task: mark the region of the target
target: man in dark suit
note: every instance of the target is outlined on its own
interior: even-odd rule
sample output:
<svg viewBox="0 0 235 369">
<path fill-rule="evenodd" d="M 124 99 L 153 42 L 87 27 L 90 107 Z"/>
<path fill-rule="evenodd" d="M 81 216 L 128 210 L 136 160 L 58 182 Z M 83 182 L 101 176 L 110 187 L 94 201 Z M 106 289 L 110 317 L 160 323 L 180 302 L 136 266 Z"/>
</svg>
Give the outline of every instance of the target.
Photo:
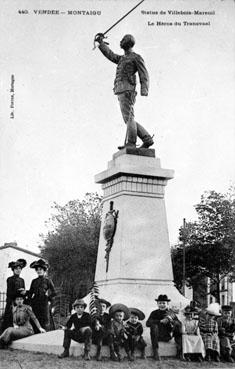
<svg viewBox="0 0 235 369">
<path fill-rule="evenodd" d="M 182 345 L 181 324 L 173 310 L 170 309 L 168 305 L 170 299 L 168 299 L 167 295 L 159 295 L 156 300 L 158 304 L 158 309 L 151 312 L 149 317 L 146 322 L 146 326 L 150 328 L 150 334 L 153 352 L 153 358 L 156 360 L 160 360 L 158 351 L 159 345 L 159 341 L 167 342 L 171 340 L 173 336 L 175 340 L 177 348 L 177 356 L 180 357 L 181 355 Z"/>
<path fill-rule="evenodd" d="M 84 360 L 90 360 L 90 356 L 89 353 L 91 346 L 92 329 L 91 328 L 91 318 L 89 313 L 85 312 L 85 309 L 87 305 L 82 299 L 78 299 L 74 302 L 73 307 L 76 312 L 72 314 L 67 323 L 65 328 L 64 335 L 64 343 L 63 341 L 64 352 L 58 358 L 64 358 L 69 356 L 69 351 L 71 340 L 81 343 L 85 343 L 84 356 Z M 72 325 L 74 325 L 74 329 L 71 330 Z"/>
<path fill-rule="evenodd" d="M 116 76 L 114 83 L 114 94 L 118 96 L 121 112 L 124 120 L 127 126 L 126 140 L 124 146 L 120 146 L 117 148 L 121 149 L 126 146 L 136 148 L 137 135 L 143 142 L 141 148 L 147 148 L 153 145 L 153 139 L 143 126 L 138 123 L 134 120 L 134 108 L 137 92 L 135 91 L 136 85 L 136 74 L 138 71 L 141 87 L 141 96 L 148 96 L 149 80 L 149 76 L 142 57 L 133 51 L 132 49 L 135 44 L 135 40 L 133 36 L 129 34 L 125 35 L 120 42 L 120 46 L 124 51 L 124 55 L 115 54 L 107 45 L 103 40 L 105 36 L 100 33 L 96 35 L 95 39 L 99 44 L 99 48 L 105 57 L 117 65 Z"/>
</svg>

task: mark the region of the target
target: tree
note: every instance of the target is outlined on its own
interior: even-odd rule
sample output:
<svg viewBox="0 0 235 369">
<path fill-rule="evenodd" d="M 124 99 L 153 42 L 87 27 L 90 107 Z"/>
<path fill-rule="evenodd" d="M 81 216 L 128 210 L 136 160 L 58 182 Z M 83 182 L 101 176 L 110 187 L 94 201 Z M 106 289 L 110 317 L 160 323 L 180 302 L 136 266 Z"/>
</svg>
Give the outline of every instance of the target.
<svg viewBox="0 0 235 369">
<path fill-rule="evenodd" d="M 211 284 L 211 292 L 220 303 L 220 281 L 226 276 L 234 272 L 235 262 L 235 193 L 234 188 L 231 188 L 227 194 L 218 193 L 214 191 L 206 192 L 201 196 L 201 202 L 195 206 L 198 216 L 198 221 L 188 223 L 185 230 L 181 227 L 179 238 L 180 243 L 184 240 L 185 244 L 186 266 L 186 284 L 197 289 L 204 286 L 205 277 L 209 277 Z M 183 246 L 180 244 L 172 249 L 172 255 L 175 283 L 178 288 L 182 288 L 182 264 Z"/>
<path fill-rule="evenodd" d="M 56 203 L 52 207 L 54 211 L 50 219 L 46 222 L 49 229 L 48 233 L 41 236 L 44 244 L 40 247 L 42 257 L 49 261 L 50 267 L 50 274 L 55 283 L 56 287 L 60 287 L 61 292 L 70 296 L 72 301 L 77 297 L 82 297 L 87 294 L 93 282 L 95 270 L 101 220 L 101 197 L 96 193 L 87 193 L 82 201 L 78 200 L 69 201 L 66 205 L 62 206 Z"/>
</svg>

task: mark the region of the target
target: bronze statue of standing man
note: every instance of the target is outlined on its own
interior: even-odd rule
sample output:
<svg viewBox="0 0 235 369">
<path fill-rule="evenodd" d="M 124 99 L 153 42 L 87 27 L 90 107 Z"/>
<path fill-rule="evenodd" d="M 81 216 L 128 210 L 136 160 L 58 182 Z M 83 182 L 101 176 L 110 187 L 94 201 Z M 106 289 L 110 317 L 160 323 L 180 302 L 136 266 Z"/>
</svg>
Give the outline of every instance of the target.
<svg viewBox="0 0 235 369">
<path fill-rule="evenodd" d="M 136 122 L 134 118 L 134 106 L 137 94 L 136 89 L 136 73 L 138 72 L 141 88 L 141 96 L 148 96 L 149 80 L 149 76 L 142 57 L 133 51 L 133 47 L 135 44 L 135 40 L 133 36 L 129 34 L 125 35 L 120 42 L 120 46 L 124 51 L 124 55 L 115 54 L 107 45 L 104 41 L 104 35 L 99 33 L 95 36 L 95 41 L 99 43 L 99 48 L 105 57 L 117 65 L 116 76 L 114 83 L 114 94 L 118 96 L 120 107 L 124 121 L 127 126 L 127 131 L 124 145 L 117 148 L 122 149 L 125 147 L 136 147 L 137 135 L 142 141 L 140 148 L 148 148 L 154 143 L 152 138 L 143 126 Z"/>
</svg>

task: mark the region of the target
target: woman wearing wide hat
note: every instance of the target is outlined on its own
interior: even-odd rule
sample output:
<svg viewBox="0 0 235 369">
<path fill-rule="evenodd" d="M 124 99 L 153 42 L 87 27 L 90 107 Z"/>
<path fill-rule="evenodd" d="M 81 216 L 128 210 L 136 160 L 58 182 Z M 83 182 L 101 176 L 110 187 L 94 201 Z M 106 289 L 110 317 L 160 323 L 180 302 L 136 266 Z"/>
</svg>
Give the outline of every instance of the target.
<svg viewBox="0 0 235 369">
<path fill-rule="evenodd" d="M 26 291 L 25 290 L 25 284 L 24 279 L 20 277 L 21 272 L 23 268 L 27 265 L 27 263 L 25 259 L 18 259 L 18 260 L 10 262 L 7 267 L 12 269 L 13 274 L 12 276 L 7 278 L 7 283 L 6 302 L 6 306 L 4 316 L 3 327 L 2 325 L 3 330 L 13 325 L 12 309 L 14 301 L 15 295 L 20 291 L 22 295 L 25 295 Z"/>
<path fill-rule="evenodd" d="M 30 268 L 34 268 L 38 275 L 38 278 L 32 280 L 29 292 L 28 294 L 30 303 L 35 314 L 40 324 L 45 330 L 49 330 L 49 304 L 52 300 L 52 299 L 56 294 L 53 282 L 45 275 L 47 270 L 49 266 L 47 262 L 43 258 L 35 261 L 30 264 Z"/>
<path fill-rule="evenodd" d="M 44 333 L 45 331 L 40 325 L 33 312 L 30 306 L 24 304 L 24 299 L 22 294 L 18 291 L 16 294 L 14 299 L 15 305 L 13 308 L 13 327 L 6 328 L 0 337 L 0 348 L 4 348 L 9 345 L 11 341 L 26 337 L 34 334 L 33 327 L 32 329 L 31 320 L 35 324 L 40 332 Z"/>
</svg>

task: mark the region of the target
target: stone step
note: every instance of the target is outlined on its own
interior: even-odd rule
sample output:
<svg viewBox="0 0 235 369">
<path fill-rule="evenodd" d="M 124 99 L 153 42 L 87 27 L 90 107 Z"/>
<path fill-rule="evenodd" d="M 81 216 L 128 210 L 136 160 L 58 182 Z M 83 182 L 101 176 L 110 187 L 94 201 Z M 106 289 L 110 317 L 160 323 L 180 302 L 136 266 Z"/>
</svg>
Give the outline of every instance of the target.
<svg viewBox="0 0 235 369">
<path fill-rule="evenodd" d="M 56 330 L 41 334 L 37 334 L 24 338 L 17 340 L 12 343 L 10 347 L 13 349 L 23 350 L 57 355 L 63 353 L 63 346 L 62 348 L 64 334 L 64 330 Z M 160 356 L 171 357 L 176 355 L 176 347 L 173 339 L 167 343 L 161 342 L 159 344 L 159 350 Z M 83 355 L 84 351 L 84 345 L 78 343 L 74 341 L 71 341 L 70 351 L 70 355 L 78 357 Z M 107 346 L 102 346 L 102 357 L 110 357 L 109 349 Z M 146 350 L 146 356 L 148 357 L 152 355 L 151 347 L 148 343 Z M 92 357 L 96 355 L 96 346 L 92 345 L 90 353 Z M 140 356 L 140 352 L 136 352 L 136 357 Z M 122 354 L 125 355 L 124 350 L 123 350 Z"/>
</svg>

